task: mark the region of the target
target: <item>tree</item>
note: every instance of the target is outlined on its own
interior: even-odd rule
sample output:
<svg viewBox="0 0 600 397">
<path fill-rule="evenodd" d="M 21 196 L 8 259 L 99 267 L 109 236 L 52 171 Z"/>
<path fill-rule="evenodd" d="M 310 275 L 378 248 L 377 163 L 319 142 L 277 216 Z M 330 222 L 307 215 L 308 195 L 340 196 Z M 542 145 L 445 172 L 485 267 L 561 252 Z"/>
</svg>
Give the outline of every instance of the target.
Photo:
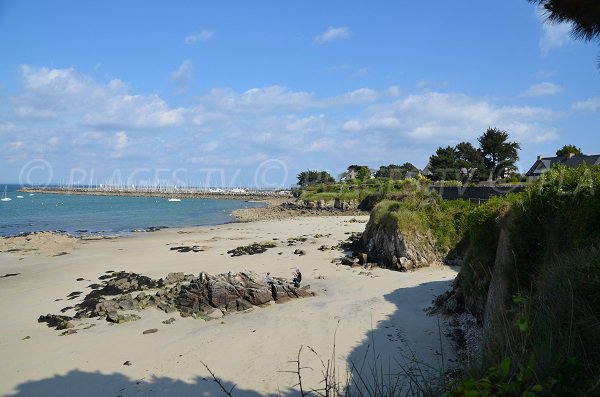
<svg viewBox="0 0 600 397">
<path fill-rule="evenodd" d="M 375 176 L 379 178 L 387 178 L 395 180 L 399 180 L 405 177 L 407 172 L 418 171 L 418 169 L 412 164 L 408 162 L 401 165 L 391 164 L 387 166 L 381 166 L 377 172 L 376 172 Z"/>
<path fill-rule="evenodd" d="M 515 164 L 518 159 L 518 150 L 520 150 L 520 143 L 508 142 L 509 136 L 507 132 L 494 128 L 488 128 L 486 131 L 478 140 L 486 169 L 489 173 L 489 179 L 491 180 L 503 175 L 508 172 L 513 172 L 517 169 Z"/>
<path fill-rule="evenodd" d="M 487 171 L 484 164 L 484 159 L 481 150 L 475 148 L 470 142 L 460 142 L 455 148 L 455 154 L 457 165 L 460 171 L 462 181 L 471 179 L 472 180 L 476 180 L 485 179 L 487 176 Z"/>
<path fill-rule="evenodd" d="M 577 156 L 579 156 L 583 155 L 583 154 L 580 148 L 579 148 L 574 145 L 566 145 L 561 148 L 561 149 L 557 150 L 556 155 L 556 156 L 563 157 L 567 157 L 570 155 L 568 154 L 573 154 Z"/>
<path fill-rule="evenodd" d="M 308 171 L 304 171 L 298 174 L 297 178 L 299 186 L 307 186 L 312 184 L 327 183 L 332 183 L 336 181 L 329 173 L 325 171 L 320 171 L 310 170 Z"/>
<path fill-rule="evenodd" d="M 460 178 L 457 159 L 454 147 L 449 146 L 445 148 L 441 147 L 437 149 L 435 154 L 430 157 L 429 166 L 434 180 L 459 180 Z"/>
<path fill-rule="evenodd" d="M 574 37 L 585 41 L 600 40 L 600 2 L 597 0 L 528 0 L 529 2 L 541 5 L 546 12 L 546 16 L 547 20 L 553 23 L 568 22 L 572 23 L 572 33 Z"/>
<path fill-rule="evenodd" d="M 363 181 L 371 178 L 371 173 L 368 167 L 364 166 L 363 166 L 359 168 L 357 174 L 357 179 L 362 182 Z"/>
</svg>

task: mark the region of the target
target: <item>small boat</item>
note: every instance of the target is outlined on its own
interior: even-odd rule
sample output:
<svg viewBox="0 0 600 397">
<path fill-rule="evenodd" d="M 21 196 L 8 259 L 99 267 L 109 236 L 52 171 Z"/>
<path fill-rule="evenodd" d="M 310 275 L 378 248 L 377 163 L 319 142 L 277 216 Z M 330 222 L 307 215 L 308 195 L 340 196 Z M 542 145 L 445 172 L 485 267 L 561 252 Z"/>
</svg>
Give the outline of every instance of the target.
<svg viewBox="0 0 600 397">
<path fill-rule="evenodd" d="M 16 198 L 21 199 L 25 197 L 21 195 L 17 195 Z"/>
<path fill-rule="evenodd" d="M 5 202 L 13 200 L 12 199 L 7 197 L 7 186 L 5 185 L 4 193 L 3 196 L 0 200 L 1 201 Z"/>
<path fill-rule="evenodd" d="M 29 196 L 34 196 L 34 193 L 30 193 Z"/>
<path fill-rule="evenodd" d="M 171 202 L 180 202 L 181 200 L 182 199 L 174 198 L 169 198 L 168 201 Z"/>
</svg>

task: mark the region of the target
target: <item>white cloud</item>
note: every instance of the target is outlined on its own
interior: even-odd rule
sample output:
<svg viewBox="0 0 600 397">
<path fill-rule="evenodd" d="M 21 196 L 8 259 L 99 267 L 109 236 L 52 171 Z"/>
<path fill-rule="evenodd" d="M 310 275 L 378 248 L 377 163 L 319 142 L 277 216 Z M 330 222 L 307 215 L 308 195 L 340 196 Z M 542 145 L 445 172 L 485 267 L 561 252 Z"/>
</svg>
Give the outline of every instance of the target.
<svg viewBox="0 0 600 397">
<path fill-rule="evenodd" d="M 115 142 L 114 147 L 115 150 L 122 150 L 126 148 L 130 145 L 130 139 L 126 133 L 127 132 L 121 131 L 115 134 L 114 138 Z"/>
<path fill-rule="evenodd" d="M 375 89 L 365 86 L 330 96 L 278 86 L 256 87 L 241 91 L 214 88 L 195 98 L 192 105 L 176 108 L 158 94 L 137 93 L 119 79 L 101 83 L 72 69 L 53 69 L 22 67 L 22 90 L 4 105 L 6 117 L 0 122 L 1 147 L 8 153 L 5 162 L 13 161 L 18 156 L 31 157 L 51 153 L 62 154 L 58 162 L 87 164 L 97 160 L 97 169 L 134 164 L 139 167 L 167 164 L 174 167 L 194 165 L 195 169 L 221 167 L 257 167 L 264 159 L 287 157 L 292 175 L 297 167 L 330 167 L 346 163 L 350 153 L 387 164 L 400 159 L 413 162 L 424 161 L 437 146 L 468 140 L 472 142 L 488 127 L 493 126 L 507 130 L 513 139 L 520 142 L 543 142 L 557 138 L 558 131 L 550 127 L 559 114 L 541 107 L 500 105 L 494 100 L 475 97 L 460 93 L 407 92 L 396 86 Z M 572 105 L 574 110 L 594 110 L 600 107 L 600 98 L 592 98 Z M 183 62 L 175 76 L 183 75 L 190 65 Z M 39 115 L 51 117 L 42 120 Z"/>
<path fill-rule="evenodd" d="M 171 73 L 170 79 L 174 82 L 175 86 L 175 94 L 181 94 L 185 93 L 188 89 L 191 80 L 192 66 L 192 62 L 189 60 L 185 60 L 179 67 L 178 69 Z"/>
<path fill-rule="evenodd" d="M 600 97 L 594 97 L 586 100 L 576 102 L 571 105 L 571 111 L 591 112 L 590 113 L 596 112 L 597 109 L 600 108 Z"/>
<path fill-rule="evenodd" d="M 87 76 L 80 74 L 73 69 L 61 69 L 33 68 L 25 65 L 20 68 L 23 81 L 23 92 L 14 99 L 14 115 L 22 119 L 32 120 L 39 119 L 55 119 L 66 120 L 77 119 L 79 123 L 95 128 L 136 129 L 152 129 L 176 125 L 182 121 L 182 109 L 171 109 L 165 101 L 155 94 L 147 95 L 130 94 L 126 85 L 119 80 L 112 80 L 106 84 L 97 83 Z"/>
<path fill-rule="evenodd" d="M 314 42 L 318 44 L 321 44 L 333 41 L 345 39 L 350 37 L 351 33 L 348 27 L 328 27 L 324 32 L 320 34 L 315 37 Z"/>
<path fill-rule="evenodd" d="M 551 50 L 571 44 L 572 40 L 570 34 L 573 26 L 569 23 L 555 23 L 547 22 L 543 8 L 538 8 L 537 13 L 539 19 L 542 25 L 543 35 L 539 41 L 539 45 L 542 55 L 546 56 Z"/>
<path fill-rule="evenodd" d="M 532 85 L 527 89 L 523 95 L 532 97 L 535 96 L 543 96 L 554 95 L 562 91 L 562 87 L 556 84 L 549 82 L 544 82 Z"/>
<path fill-rule="evenodd" d="M 205 42 L 213 38 L 215 34 L 215 32 L 211 30 L 209 30 L 203 29 L 202 31 L 195 33 L 189 35 L 184 38 L 184 42 L 187 44 L 194 44 L 200 42 Z"/>
<path fill-rule="evenodd" d="M 431 92 L 417 95 L 409 95 L 393 102 L 370 106 L 370 114 L 362 118 L 353 118 L 343 123 L 342 129 L 348 132 L 395 134 L 399 138 L 421 141 L 454 142 L 461 140 L 473 140 L 490 126 L 495 126 L 511 131 L 511 128 L 519 131 L 523 140 L 538 140 L 542 127 L 538 122 L 556 117 L 552 111 L 542 108 L 522 106 L 498 106 L 484 100 L 479 100 L 463 94 L 451 94 Z M 544 139 L 554 139 L 555 135 L 544 134 Z"/>
</svg>

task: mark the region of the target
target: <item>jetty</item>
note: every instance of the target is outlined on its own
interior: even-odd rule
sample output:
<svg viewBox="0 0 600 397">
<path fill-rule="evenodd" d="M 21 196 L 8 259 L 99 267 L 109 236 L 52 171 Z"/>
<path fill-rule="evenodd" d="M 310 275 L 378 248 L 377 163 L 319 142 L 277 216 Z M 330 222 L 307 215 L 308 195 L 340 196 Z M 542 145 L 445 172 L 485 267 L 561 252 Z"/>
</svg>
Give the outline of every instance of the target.
<svg viewBox="0 0 600 397">
<path fill-rule="evenodd" d="M 142 197 L 157 197 L 186 199 L 187 198 L 224 199 L 250 201 L 270 201 L 280 199 L 288 199 L 293 197 L 293 189 L 285 189 L 249 188 L 244 187 L 226 188 L 188 187 L 166 186 L 47 186 L 41 187 L 22 187 L 17 191 L 28 193 L 62 194 L 67 195 L 123 196 Z"/>
</svg>

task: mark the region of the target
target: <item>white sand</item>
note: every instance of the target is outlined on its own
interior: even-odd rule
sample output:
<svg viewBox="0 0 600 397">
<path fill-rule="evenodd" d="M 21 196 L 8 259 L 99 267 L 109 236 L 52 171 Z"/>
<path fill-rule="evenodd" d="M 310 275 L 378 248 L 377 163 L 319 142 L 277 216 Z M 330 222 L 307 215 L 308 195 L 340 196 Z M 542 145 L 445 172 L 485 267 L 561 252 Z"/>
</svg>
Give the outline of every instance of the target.
<svg viewBox="0 0 600 397">
<path fill-rule="evenodd" d="M 366 276 L 361 269 L 332 264 L 331 260 L 341 255 L 339 251 L 318 251 L 321 244 L 333 245 L 349 237 L 344 232 L 363 231 L 365 224 L 348 222 L 348 217 L 310 217 L 138 234 L 113 240 L 83 241 L 71 253 L 57 257 L 0 252 L 0 274 L 21 273 L 17 276 L 0 278 L 0 348 L 3 363 L 0 367 L 0 396 L 143 396 L 147 395 L 200 396 L 222 395 L 201 362 L 205 362 L 228 388 L 237 385 L 233 395 L 245 396 L 298 394 L 290 389 L 298 382 L 295 375 L 281 371 L 293 370 L 300 346 L 311 346 L 325 362 L 331 358 L 335 331 L 337 327 L 335 358 L 341 374 L 348 362 L 361 363 L 368 347 L 371 358 L 374 350 L 382 359 L 387 373 L 389 362 L 394 372 L 408 346 L 422 359 L 436 366 L 441 359 L 437 317 L 427 317 L 423 311 L 431 302 L 433 296 L 446 290 L 456 273 L 451 268 L 439 267 L 408 273 L 376 269 Z M 159 278 L 172 271 L 198 274 L 202 271 L 212 274 L 249 269 L 263 274 L 269 271 L 275 276 L 289 278 L 296 267 L 301 269 L 305 281 L 318 296 L 255 309 L 248 313 L 227 316 L 222 320 L 205 321 L 179 317 L 178 313 L 167 314 L 152 308 L 139 312 L 142 320 L 113 326 L 102 320 L 91 319 L 77 324 L 78 334 L 64 336 L 36 321 L 39 316 L 46 313 L 60 314 L 60 309 L 82 300 L 65 300 L 72 291 L 90 292 L 87 287 L 107 271 L 125 270 Z M 278 238 L 282 240 L 303 235 L 312 236 L 305 242 L 291 248 L 282 243 L 264 253 L 251 256 L 230 257 L 225 252 L 238 246 Z M 303 348 L 302 365 L 313 367 L 302 372 L 305 388 L 319 387 L 321 364 L 308 349 Z M 183 253 L 168 250 L 171 245 L 203 245 L 207 251 Z M 452 356 L 447 341 L 441 337 L 446 361 Z M 142 330 L 158 328 L 158 333 L 142 336 Z M 308 253 L 301 257 L 291 253 L 299 247 Z M 178 319 L 173 325 L 161 324 L 170 317 Z M 332 235 L 319 238 L 312 237 L 316 233 Z M 88 324 L 97 324 L 92 329 L 81 329 Z M 89 281 L 75 281 L 80 276 Z"/>
</svg>

